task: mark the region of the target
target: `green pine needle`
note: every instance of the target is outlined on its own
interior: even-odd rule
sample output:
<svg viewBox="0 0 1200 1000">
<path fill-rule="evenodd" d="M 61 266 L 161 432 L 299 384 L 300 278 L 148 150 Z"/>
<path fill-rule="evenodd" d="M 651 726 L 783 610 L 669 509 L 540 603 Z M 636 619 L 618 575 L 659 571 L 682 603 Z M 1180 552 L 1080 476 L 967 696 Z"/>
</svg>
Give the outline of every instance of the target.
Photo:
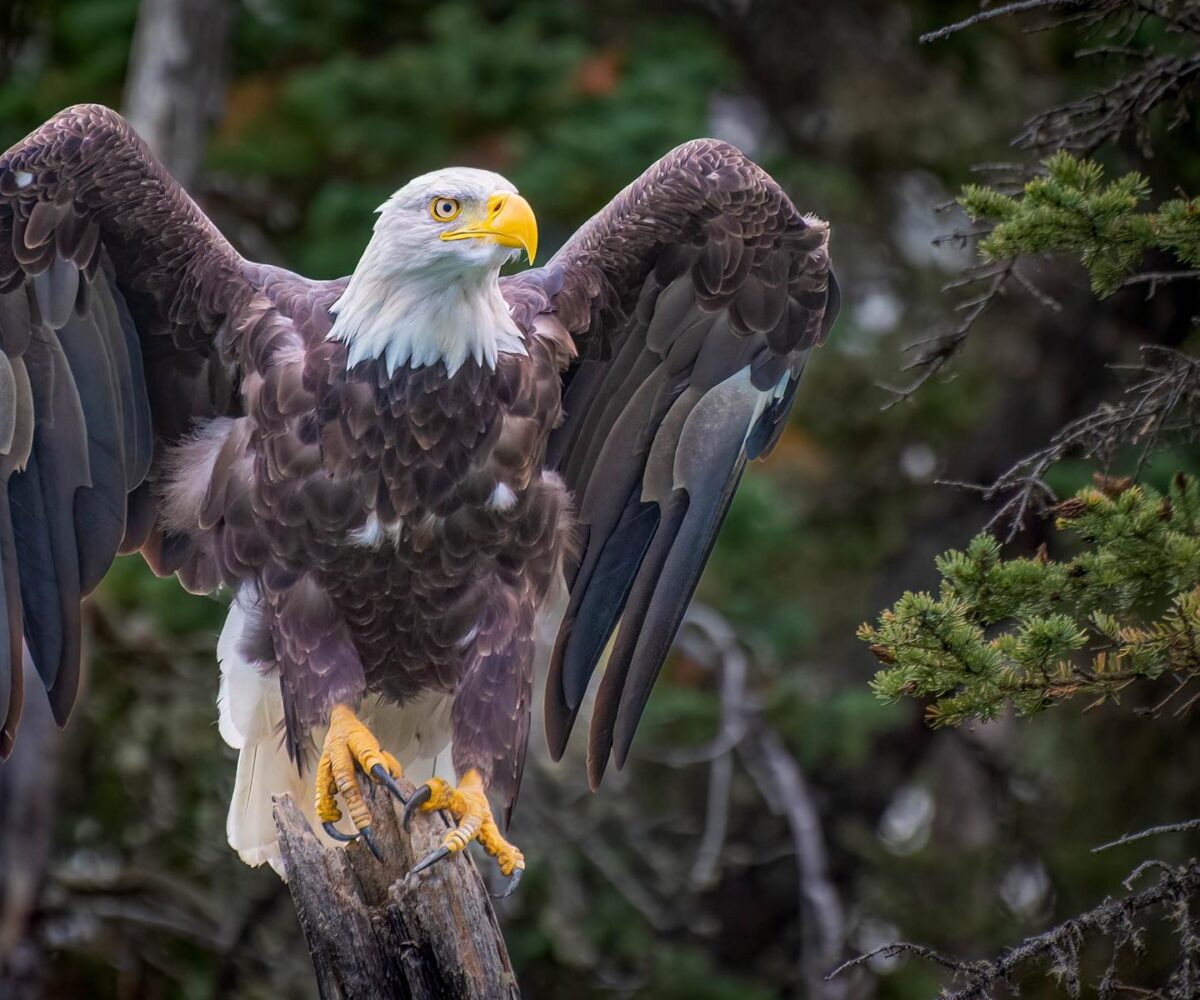
<svg viewBox="0 0 1200 1000">
<path fill-rule="evenodd" d="M 1130 682 L 1175 673 L 1181 680 L 1200 673 L 1200 480 L 1179 474 L 1165 496 L 1149 488 L 1121 482 L 1083 490 L 1057 507 L 1057 528 L 1075 534 L 1084 544 L 1079 554 L 1066 561 L 1051 560 L 1042 553 L 1033 558 L 1003 558 L 997 539 L 982 533 L 963 551 L 948 551 L 936 561 L 942 580 L 939 595 L 907 593 L 873 625 L 863 624 L 858 634 L 885 665 L 872 682 L 875 693 L 888 702 L 909 696 L 928 701 L 928 719 L 935 727 L 995 718 L 1010 706 L 1025 716 L 1068 698 L 1115 699 Z M 1098 183 L 1091 174 L 1080 174 L 1084 184 Z"/>
<path fill-rule="evenodd" d="M 1103 296 L 1115 292 L 1148 251 L 1156 249 L 1172 252 L 1184 265 L 1200 265 L 1200 199 L 1177 199 L 1163 203 L 1156 213 L 1139 210 L 1150 194 L 1149 182 L 1136 171 L 1105 184 L 1102 166 L 1061 151 L 1043 162 L 1048 174 L 1027 182 L 1021 195 L 1014 198 L 982 185 L 967 185 L 958 200 L 972 220 L 992 222 L 994 229 L 980 242 L 980 252 L 989 260 L 1012 259 L 1024 254 L 1068 252 L 1078 255 L 1089 274 L 1094 291 Z"/>
</svg>

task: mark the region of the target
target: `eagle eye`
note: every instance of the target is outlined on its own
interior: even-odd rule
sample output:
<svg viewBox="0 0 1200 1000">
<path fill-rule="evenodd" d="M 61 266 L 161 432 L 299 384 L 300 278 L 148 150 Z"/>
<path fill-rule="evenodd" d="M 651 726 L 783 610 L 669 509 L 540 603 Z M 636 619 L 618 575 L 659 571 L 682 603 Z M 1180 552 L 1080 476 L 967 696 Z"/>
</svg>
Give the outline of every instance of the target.
<svg viewBox="0 0 1200 1000">
<path fill-rule="evenodd" d="M 453 198 L 439 197 L 433 200 L 430 205 L 430 214 L 435 220 L 444 222 L 453 220 L 459 214 L 461 207 L 459 202 Z"/>
</svg>

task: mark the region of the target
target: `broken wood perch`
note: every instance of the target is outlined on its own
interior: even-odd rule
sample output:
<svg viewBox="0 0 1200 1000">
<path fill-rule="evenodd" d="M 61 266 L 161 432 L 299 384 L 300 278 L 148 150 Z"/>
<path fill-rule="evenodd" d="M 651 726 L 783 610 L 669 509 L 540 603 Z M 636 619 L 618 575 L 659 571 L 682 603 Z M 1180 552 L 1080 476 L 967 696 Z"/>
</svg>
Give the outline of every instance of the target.
<svg viewBox="0 0 1200 1000">
<path fill-rule="evenodd" d="M 275 797 L 274 816 L 292 898 L 311 955 L 322 1000 L 390 1000 L 407 997 L 416 1000 L 519 1000 L 520 993 L 487 890 L 471 858 L 463 851 L 408 879 L 413 863 L 438 846 L 449 825 L 441 814 L 419 814 L 413 817 L 411 835 L 402 830 L 388 792 L 371 781 L 362 781 L 362 790 L 373 815 L 372 830 L 385 860 L 377 861 L 361 840 L 341 848 L 326 848 L 320 843 L 290 796 Z M 412 787 L 402 782 L 406 794 L 412 794 Z"/>
</svg>

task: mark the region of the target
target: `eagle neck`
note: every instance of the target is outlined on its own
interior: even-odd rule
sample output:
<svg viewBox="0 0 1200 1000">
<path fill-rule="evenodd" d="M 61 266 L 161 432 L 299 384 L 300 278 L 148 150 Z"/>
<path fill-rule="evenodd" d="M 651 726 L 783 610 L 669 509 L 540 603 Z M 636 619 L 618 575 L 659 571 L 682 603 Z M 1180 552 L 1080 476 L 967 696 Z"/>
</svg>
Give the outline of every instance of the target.
<svg viewBox="0 0 1200 1000">
<path fill-rule="evenodd" d="M 389 376 L 404 366 L 419 368 L 443 363 L 451 376 L 469 359 L 494 370 L 499 352 L 526 354 L 523 335 L 513 318 L 498 284 L 499 267 L 465 266 L 457 262 L 438 261 L 421 267 L 400 267 L 390 264 L 369 246 L 345 291 L 333 308 L 336 318 L 328 338 L 347 343 L 347 367 L 380 358 Z"/>
</svg>

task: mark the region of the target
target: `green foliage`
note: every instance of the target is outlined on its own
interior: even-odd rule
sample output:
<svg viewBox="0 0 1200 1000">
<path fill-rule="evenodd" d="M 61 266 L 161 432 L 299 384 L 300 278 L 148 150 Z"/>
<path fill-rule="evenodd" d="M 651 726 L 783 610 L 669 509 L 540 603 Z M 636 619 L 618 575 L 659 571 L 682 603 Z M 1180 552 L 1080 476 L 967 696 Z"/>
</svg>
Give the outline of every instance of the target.
<svg viewBox="0 0 1200 1000">
<path fill-rule="evenodd" d="M 1047 173 L 1025 184 L 1022 197 L 1011 197 L 987 186 L 967 185 L 958 200 L 972 220 L 986 220 L 995 226 L 978 245 L 986 259 L 1012 259 L 1021 255 L 1064 251 L 1078 254 L 1089 273 L 1094 291 L 1103 296 L 1115 292 L 1148 250 L 1168 250 L 1187 266 L 1200 266 L 1200 199 L 1174 199 L 1163 203 L 1156 212 L 1138 211 L 1151 192 L 1148 180 L 1135 171 L 1105 184 L 1104 170 L 1098 163 L 1061 151 L 1044 161 Z"/>
<path fill-rule="evenodd" d="M 352 23 L 339 26 L 347 38 L 324 59 L 311 65 L 285 66 L 294 54 L 254 24 L 256 74 L 230 91 L 234 122 L 216 136 L 209 161 L 216 170 L 282 191 L 302 210 L 293 213 L 298 225 L 276 235 L 291 264 L 306 274 L 334 276 L 351 270 L 369 234 L 373 209 L 409 177 L 451 163 L 467 163 L 499 170 L 514 181 L 537 208 L 547 252 L 620 187 L 670 147 L 703 132 L 709 94 L 729 69 L 710 32 L 696 18 L 647 19 L 629 39 L 609 44 L 597 38 L 590 7 L 576 0 L 516 4 L 500 19 L 493 5 L 475 0 L 456 0 L 406 12 L 402 34 L 392 44 L 363 46 Z M 313 10 L 292 26 L 297 44 L 312 45 L 313 19 L 320 26 L 324 13 Z"/>
<path fill-rule="evenodd" d="M 1000 545 L 990 534 L 979 534 L 964 551 L 950 550 L 936 561 L 942 580 L 939 595 L 908 592 L 872 626 L 864 623 L 858 634 L 886 666 L 872 682 L 877 695 L 890 702 L 908 696 L 932 700 L 927 715 L 938 726 L 993 719 L 1011 705 L 1023 716 L 1079 694 L 1102 700 L 1116 697 L 1131 681 L 1174 673 L 1182 680 L 1200 672 L 1200 480 L 1180 474 L 1166 494 L 1123 482 L 1085 489 L 1056 509 L 1058 528 L 1072 531 L 1084 545 L 1078 554 L 1065 561 L 1050 560 L 1042 549 L 1032 558 L 1002 558 Z"/>
<path fill-rule="evenodd" d="M 996 900 L 995 888 L 1012 864 L 1042 860 L 1061 914 L 1085 908 L 1127 870 L 1078 846 L 1187 809 L 1194 798 L 1195 727 L 1142 726 L 1132 717 L 1052 712 L 1010 745 L 1014 779 L 988 786 L 956 734 L 914 726 L 911 699 L 885 705 L 865 687 L 871 663 L 848 663 L 845 642 L 883 588 L 977 512 L 969 498 L 936 490 L 897 459 L 916 443 L 953 468 L 978 452 L 1040 445 L 1061 413 L 1007 404 L 1025 386 L 1037 400 L 1076 399 L 1109 359 L 1086 351 L 1067 374 L 1014 295 L 1005 300 L 1006 345 L 1031 363 L 1018 374 L 974 353 L 958 360 L 955 379 L 933 380 L 904 406 L 880 413 L 877 383 L 894 381 L 899 346 L 924 332 L 944 273 L 904 247 L 926 239 L 911 215 L 896 216 L 897 182 L 916 172 L 947 181 L 996 151 L 997 124 L 1030 113 L 1030 101 L 1089 87 L 1093 70 L 1072 64 L 1079 38 L 1064 32 L 971 32 L 938 46 L 915 46 L 915 34 L 977 9 L 976 0 L 898 5 L 883 18 L 863 16 L 870 4 L 636 4 L 629 0 L 390 0 L 257 0 L 237 4 L 226 109 L 193 192 L 244 252 L 320 277 L 348 272 L 369 235 L 373 208 L 410 175 L 455 162 L 490 167 L 512 178 L 535 205 L 547 254 L 654 158 L 684 139 L 714 133 L 743 144 L 806 210 L 830 218 L 847 300 L 835 337 L 812 359 L 792 422 L 768 464 L 749 468 L 698 596 L 726 616 L 763 666 L 748 692 L 802 766 L 822 817 L 836 889 L 849 911 L 852 948 L 860 920 L 961 953 L 982 954 L 1035 929 Z M 268 869 L 248 870 L 224 844 L 224 818 L 236 764 L 215 730 L 213 645 L 224 614 L 220 602 L 192 598 L 133 558 L 120 560 L 91 604 L 90 687 L 61 747 L 52 907 L 41 922 L 52 942 L 45 993 L 64 996 L 312 996 L 311 976 L 285 890 Z M 722 728 L 716 678 L 675 663 L 654 692 L 626 773 L 609 775 L 601 795 L 539 800 L 540 760 L 531 757 L 513 834 L 531 858 L 525 886 L 498 909 L 527 996 L 749 997 L 817 994 L 798 981 L 796 959 L 818 925 L 802 909 L 785 819 L 765 808 L 739 768 L 718 885 L 697 895 L 684 884 L 709 803 L 710 763 L 668 768 L 660 759 L 707 746 Z M 69 103 L 98 100 L 118 107 L 138 0 L 15 0 L 36 11 L 32 33 L 0 84 L 0 148 Z M 935 791 L 938 822 L 918 854 L 899 856 L 876 833 L 876 822 L 895 791 L 917 778 Z M 1173 130 L 1155 151 L 1155 184 L 1199 190 L 1194 128 Z M 942 981 L 925 966 L 908 961 L 867 988 L 881 1000 L 924 1000 Z M 1050 484 L 1065 497 L 1087 474 L 1060 466 Z M 895 317 L 871 322 L 865 303 L 893 302 Z M 583 772 L 581 759 L 552 772 L 567 781 Z M 1159 453 L 1170 468 L 1188 467 L 1182 454 Z M 1068 310 L 1063 329 L 1088 329 Z"/>
<path fill-rule="evenodd" d="M 19 59 L 12 73 L 0 81 L 0 146 L 5 146 L 61 108 L 78 102 L 97 101 L 118 105 L 121 94 L 121 81 L 128 55 L 128 43 L 137 13 L 137 0 L 95 0 L 89 3 L 58 3 L 48 6 L 46 17 L 49 29 L 44 41 L 48 66 L 43 72 L 31 72 Z"/>
</svg>

